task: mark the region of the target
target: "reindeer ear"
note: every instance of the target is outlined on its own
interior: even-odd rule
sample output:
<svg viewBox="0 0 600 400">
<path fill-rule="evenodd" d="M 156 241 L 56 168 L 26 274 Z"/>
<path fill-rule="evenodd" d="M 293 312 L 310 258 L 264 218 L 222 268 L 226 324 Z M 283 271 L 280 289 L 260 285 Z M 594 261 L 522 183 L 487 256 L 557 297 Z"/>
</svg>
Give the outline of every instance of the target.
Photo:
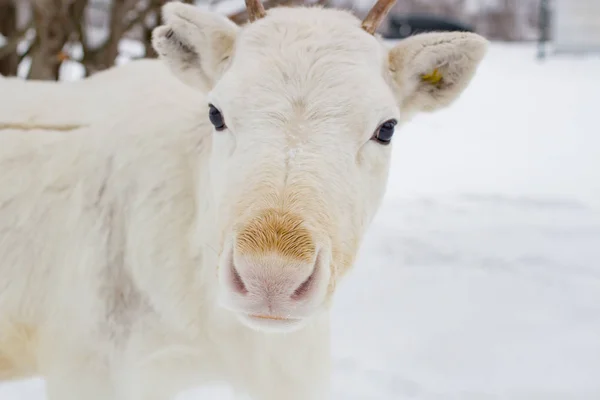
<svg viewBox="0 0 600 400">
<path fill-rule="evenodd" d="M 224 72 L 228 60 L 231 56 L 239 27 L 223 15 L 211 12 L 203 11 L 194 6 L 178 2 L 169 2 L 163 6 L 162 12 L 165 25 L 155 28 L 153 32 L 152 43 L 160 58 L 165 61 L 175 75 L 182 81 L 203 91 L 209 91 Z"/>
<path fill-rule="evenodd" d="M 389 51 L 389 66 L 398 94 L 402 111 L 409 115 L 421 112 L 432 112 L 450 105 L 458 98 L 470 82 L 487 50 L 488 41 L 479 35 L 465 32 L 443 32 L 419 34 L 405 39 Z"/>
</svg>

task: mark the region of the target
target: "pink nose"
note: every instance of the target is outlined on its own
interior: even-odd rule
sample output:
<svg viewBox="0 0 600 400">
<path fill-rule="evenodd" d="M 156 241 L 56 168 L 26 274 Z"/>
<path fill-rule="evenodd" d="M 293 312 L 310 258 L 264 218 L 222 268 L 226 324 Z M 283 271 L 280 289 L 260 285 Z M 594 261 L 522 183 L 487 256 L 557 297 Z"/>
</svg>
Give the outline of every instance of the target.
<svg viewBox="0 0 600 400">
<path fill-rule="evenodd" d="M 276 209 L 267 209 L 259 213 L 249 220 L 234 234 L 223 255 L 220 266 L 220 276 L 221 288 L 220 293 L 221 305 L 237 313 L 244 322 L 260 329 L 265 328 L 265 324 L 271 326 L 298 324 L 317 312 L 326 297 L 330 274 L 330 263 L 331 253 L 328 245 L 318 244 L 300 216 Z"/>
<path fill-rule="evenodd" d="M 288 259 L 276 253 L 255 256 L 234 254 L 225 278 L 229 289 L 238 299 L 238 303 L 242 311 L 253 317 L 268 319 L 294 319 L 304 317 L 312 304 L 318 301 L 323 289 L 323 285 L 326 281 L 327 269 L 322 254 L 316 254 L 311 262 L 306 262 Z"/>
</svg>

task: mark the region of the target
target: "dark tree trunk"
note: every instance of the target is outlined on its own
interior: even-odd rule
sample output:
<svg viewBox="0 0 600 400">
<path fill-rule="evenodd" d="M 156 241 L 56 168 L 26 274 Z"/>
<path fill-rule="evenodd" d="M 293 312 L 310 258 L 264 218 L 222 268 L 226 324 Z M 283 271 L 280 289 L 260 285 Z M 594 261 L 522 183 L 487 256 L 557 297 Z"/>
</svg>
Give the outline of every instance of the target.
<svg viewBox="0 0 600 400">
<path fill-rule="evenodd" d="M 14 41 L 19 39 L 15 37 L 18 35 L 17 28 L 17 12 L 15 4 L 11 1 L 5 1 L 0 1 L 0 33 L 8 40 L 12 38 Z M 16 45 L 15 49 L 0 57 L 0 74 L 6 76 L 16 76 L 19 63 L 19 56 L 17 52 Z"/>
<path fill-rule="evenodd" d="M 70 20 L 68 15 L 67 8 L 60 0 L 53 0 L 49 1 L 42 1 L 34 3 L 33 10 L 34 21 L 37 35 L 36 40 L 30 51 L 31 65 L 27 79 L 48 80 L 58 80 L 59 70 L 62 60 L 61 56 L 63 48 L 70 34 Z"/>
<path fill-rule="evenodd" d="M 152 35 L 153 27 L 149 27 L 144 25 L 143 36 L 143 42 L 145 50 L 145 57 L 148 58 L 157 58 L 158 54 L 157 53 L 152 45 Z M 157 15 L 157 19 L 159 18 Z"/>
</svg>

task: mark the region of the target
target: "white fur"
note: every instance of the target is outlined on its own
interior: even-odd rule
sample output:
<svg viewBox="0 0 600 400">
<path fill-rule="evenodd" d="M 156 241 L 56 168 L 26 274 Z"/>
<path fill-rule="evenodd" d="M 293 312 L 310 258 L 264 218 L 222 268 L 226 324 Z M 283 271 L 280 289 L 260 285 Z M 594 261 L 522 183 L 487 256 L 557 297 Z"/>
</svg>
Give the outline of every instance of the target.
<svg viewBox="0 0 600 400">
<path fill-rule="evenodd" d="M 21 97 L 0 109 L 0 380 L 40 374 L 47 379 L 49 400 L 166 400 L 182 389 L 212 381 L 224 381 L 259 400 L 327 399 L 329 395 L 329 307 L 337 282 L 352 265 L 364 233 L 377 210 L 385 189 L 391 148 L 369 139 L 383 121 L 450 104 L 466 87 L 484 53 L 486 41 L 473 34 L 431 34 L 405 40 L 389 51 L 375 38 L 360 29 L 360 21 L 345 12 L 312 8 L 270 10 L 266 18 L 239 29 L 221 16 L 178 3 L 165 5 L 166 26 L 155 30 L 154 44 L 165 62 L 148 60 L 132 62 L 76 83 L 57 84 L 0 80 L 0 93 L 16 90 Z M 277 323 L 244 320 L 251 303 L 231 299 L 231 287 L 218 276 L 226 266 L 237 227 L 252 219 L 260 209 L 280 207 L 300 215 L 322 253 L 318 287 L 302 307 L 279 300 L 277 304 L 301 317 L 302 323 L 289 329 Z M 250 272 L 272 271 L 263 279 L 297 283 L 313 266 L 293 266 L 259 257 L 246 262 Z M 207 117 L 209 101 L 223 111 L 229 129 L 214 132 Z M 445 86 L 431 87 L 419 76 L 438 66 L 445 75 Z"/>
</svg>

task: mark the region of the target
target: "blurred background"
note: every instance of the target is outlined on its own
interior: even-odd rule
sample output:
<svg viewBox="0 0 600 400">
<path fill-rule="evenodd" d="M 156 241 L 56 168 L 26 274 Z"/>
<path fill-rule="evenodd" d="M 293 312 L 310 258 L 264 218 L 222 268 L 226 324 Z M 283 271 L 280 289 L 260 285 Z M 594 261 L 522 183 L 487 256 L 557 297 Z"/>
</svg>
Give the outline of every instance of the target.
<svg viewBox="0 0 600 400">
<path fill-rule="evenodd" d="M 67 80 L 80 78 L 132 59 L 157 56 L 150 45 L 151 31 L 160 21 L 160 7 L 169 0 L 0 0 L 0 75 L 17 76 L 29 79 L 56 80 Z M 427 30 L 466 30 L 475 31 L 494 41 L 515 42 L 540 42 L 540 56 L 545 54 L 547 41 L 555 41 L 558 47 L 583 49 L 600 48 L 600 0 L 403 0 L 398 2 L 380 29 L 380 33 L 389 39 L 400 39 Z M 351 9 L 362 18 L 373 4 L 367 0 L 266 0 L 266 6 L 309 4 Z M 203 8 L 221 12 L 240 24 L 246 21 L 243 0 L 183 0 Z"/>
</svg>

